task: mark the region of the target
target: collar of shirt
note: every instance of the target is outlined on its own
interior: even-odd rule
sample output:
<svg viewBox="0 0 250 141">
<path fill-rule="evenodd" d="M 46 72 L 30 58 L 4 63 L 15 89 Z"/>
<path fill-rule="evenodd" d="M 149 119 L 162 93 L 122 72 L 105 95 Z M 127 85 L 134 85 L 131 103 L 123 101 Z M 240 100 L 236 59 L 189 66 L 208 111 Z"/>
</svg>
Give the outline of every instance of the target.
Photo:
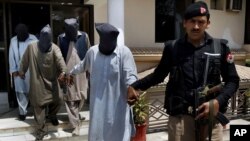
<svg viewBox="0 0 250 141">
<path fill-rule="evenodd" d="M 211 43 L 213 38 L 206 32 L 205 33 L 205 37 L 204 42 L 197 48 L 200 48 L 206 45 Z M 180 39 L 180 43 L 185 46 L 185 45 L 190 44 L 187 40 L 187 34 L 186 34 L 181 38 Z"/>
</svg>

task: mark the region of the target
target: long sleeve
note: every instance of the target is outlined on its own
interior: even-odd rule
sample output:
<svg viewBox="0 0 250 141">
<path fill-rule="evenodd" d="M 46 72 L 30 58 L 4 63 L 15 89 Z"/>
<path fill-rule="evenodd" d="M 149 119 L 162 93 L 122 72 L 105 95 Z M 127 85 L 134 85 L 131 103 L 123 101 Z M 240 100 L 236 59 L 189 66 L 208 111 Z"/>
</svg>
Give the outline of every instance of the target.
<svg viewBox="0 0 250 141">
<path fill-rule="evenodd" d="M 124 49 L 122 53 L 122 65 L 123 65 L 122 69 L 125 83 L 127 87 L 137 80 L 137 71 L 134 59 L 132 54 L 130 50 L 126 47 L 124 47 Z"/>
<path fill-rule="evenodd" d="M 83 72 L 88 71 L 90 64 L 91 51 L 89 50 L 88 50 L 83 60 L 79 63 L 72 68 L 74 69 L 71 69 L 69 73 L 75 75 Z"/>
<path fill-rule="evenodd" d="M 227 104 L 227 102 L 235 93 L 239 86 L 239 77 L 236 70 L 235 65 L 232 61 L 232 63 L 228 62 L 227 61 L 228 54 L 231 54 L 229 47 L 225 46 L 222 46 L 222 52 L 221 69 L 221 73 L 223 80 L 225 83 L 224 87 L 223 87 L 222 91 L 218 96 L 216 99 L 218 100 L 220 106 Z"/>
<path fill-rule="evenodd" d="M 33 46 L 31 44 L 29 45 L 28 46 L 23 55 L 21 60 L 20 65 L 19 71 L 25 74 L 27 72 L 29 65 L 30 58 L 29 60 L 30 51 L 31 51 Z"/>
<path fill-rule="evenodd" d="M 55 48 L 54 54 L 55 52 L 56 62 L 57 68 L 61 74 L 62 71 L 63 72 L 67 72 L 67 68 L 64 60 L 61 52 L 59 47 L 54 44 L 53 45 L 55 46 L 54 50 Z"/>
<path fill-rule="evenodd" d="M 14 72 L 18 71 L 18 64 L 16 62 L 14 49 L 13 42 L 15 41 L 11 40 L 9 51 L 9 73 L 12 74 Z"/>
<path fill-rule="evenodd" d="M 154 72 L 135 82 L 131 85 L 132 87 L 136 89 L 145 90 L 159 83 L 164 81 L 165 78 L 168 74 L 170 70 L 171 63 L 170 50 L 172 48 L 171 43 L 169 43 L 165 46 L 162 57 L 159 64 L 158 65 L 154 71 Z"/>
</svg>

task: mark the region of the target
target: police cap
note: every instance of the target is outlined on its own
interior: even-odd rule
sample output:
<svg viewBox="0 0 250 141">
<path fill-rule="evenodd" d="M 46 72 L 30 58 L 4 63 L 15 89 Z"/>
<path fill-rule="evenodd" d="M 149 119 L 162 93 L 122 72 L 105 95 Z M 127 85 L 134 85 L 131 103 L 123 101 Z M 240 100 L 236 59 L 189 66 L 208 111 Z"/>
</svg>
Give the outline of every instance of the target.
<svg viewBox="0 0 250 141">
<path fill-rule="evenodd" d="M 206 3 L 202 1 L 198 1 L 198 2 L 193 3 L 188 6 L 184 14 L 184 19 L 187 20 L 193 17 L 200 16 L 207 16 L 208 20 L 210 16 L 208 8 Z"/>
</svg>

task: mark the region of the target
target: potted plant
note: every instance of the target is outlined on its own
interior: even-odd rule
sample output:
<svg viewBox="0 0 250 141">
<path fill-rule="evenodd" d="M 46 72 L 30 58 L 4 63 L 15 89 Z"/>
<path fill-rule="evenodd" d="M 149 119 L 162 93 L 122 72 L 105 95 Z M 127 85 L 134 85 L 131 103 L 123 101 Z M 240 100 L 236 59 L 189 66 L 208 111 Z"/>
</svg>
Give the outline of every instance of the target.
<svg viewBox="0 0 250 141">
<path fill-rule="evenodd" d="M 132 137 L 132 141 L 146 141 L 146 135 L 148 116 L 149 107 L 149 103 L 147 101 L 146 96 L 146 92 L 142 92 L 144 93 L 140 94 L 138 101 L 137 100 L 133 106 L 133 116 L 136 129 L 136 133 L 134 137 Z"/>
<path fill-rule="evenodd" d="M 245 66 L 250 67 L 250 59 L 246 59 L 245 62 Z"/>
</svg>

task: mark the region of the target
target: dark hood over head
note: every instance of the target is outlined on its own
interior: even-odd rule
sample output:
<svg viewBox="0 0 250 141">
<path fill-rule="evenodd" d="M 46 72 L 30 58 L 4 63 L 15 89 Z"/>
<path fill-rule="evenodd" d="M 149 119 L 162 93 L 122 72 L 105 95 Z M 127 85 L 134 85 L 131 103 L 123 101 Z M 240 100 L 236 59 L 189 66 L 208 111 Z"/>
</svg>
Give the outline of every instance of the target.
<svg viewBox="0 0 250 141">
<path fill-rule="evenodd" d="M 79 26 L 76 19 L 74 18 L 69 18 L 71 19 L 66 19 L 64 20 L 65 26 L 65 37 L 71 41 L 75 41 L 77 40 L 77 36 L 78 26 Z"/>
<path fill-rule="evenodd" d="M 29 36 L 28 29 L 26 25 L 21 23 L 17 25 L 15 31 L 16 32 L 18 41 L 24 42 Z"/>
<path fill-rule="evenodd" d="M 117 38 L 119 33 L 118 29 L 111 25 L 107 23 L 104 23 L 100 24 L 96 24 L 96 29 L 100 37 L 99 47 L 99 51 L 103 54 L 106 55 L 110 55 L 115 49 L 117 45 Z"/>
<path fill-rule="evenodd" d="M 49 25 L 46 25 L 40 32 L 40 38 L 39 36 L 38 46 L 41 52 L 45 53 L 50 51 L 52 44 L 52 34 L 51 29 Z"/>
</svg>

